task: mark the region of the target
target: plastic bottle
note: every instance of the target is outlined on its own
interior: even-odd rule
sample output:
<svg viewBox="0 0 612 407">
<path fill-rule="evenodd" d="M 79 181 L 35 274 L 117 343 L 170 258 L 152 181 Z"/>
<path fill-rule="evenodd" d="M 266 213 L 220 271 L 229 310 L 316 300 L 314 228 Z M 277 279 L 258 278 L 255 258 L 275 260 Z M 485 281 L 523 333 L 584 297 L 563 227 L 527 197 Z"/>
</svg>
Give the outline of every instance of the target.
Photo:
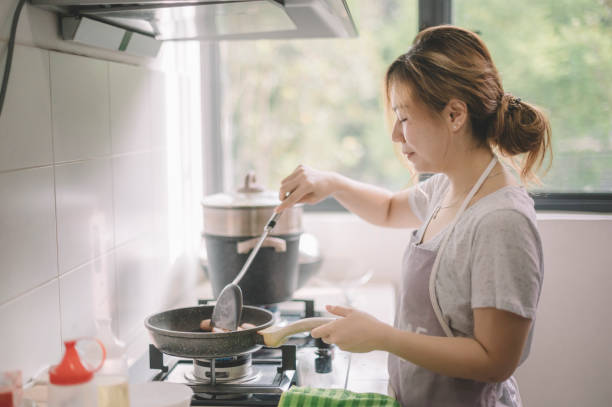
<svg viewBox="0 0 612 407">
<path fill-rule="evenodd" d="M 0 372 L 0 407 L 17 407 L 21 405 L 22 393 L 22 388 L 21 371 L 9 371 L 5 372 Z"/>
<path fill-rule="evenodd" d="M 100 319 L 96 321 L 98 329 L 97 337 L 104 345 L 106 349 L 106 360 L 102 368 L 96 375 L 95 383 L 96 381 L 98 400 L 98 407 L 129 407 L 128 378 L 128 374 L 127 361 L 125 355 L 125 345 L 114 336 L 111 329 L 111 319 Z"/>
<path fill-rule="evenodd" d="M 100 369 L 105 360 L 105 350 L 102 344 L 98 342 L 102 350 L 102 355 L 100 365 L 95 369 L 88 369 L 83 365 L 75 347 L 77 340 L 70 340 L 64 342 L 66 350 L 62 360 L 59 365 L 53 366 L 49 371 L 49 380 L 50 384 L 49 388 L 48 407 L 97 407 L 97 398 L 96 389 L 93 380 L 94 372 Z"/>
</svg>

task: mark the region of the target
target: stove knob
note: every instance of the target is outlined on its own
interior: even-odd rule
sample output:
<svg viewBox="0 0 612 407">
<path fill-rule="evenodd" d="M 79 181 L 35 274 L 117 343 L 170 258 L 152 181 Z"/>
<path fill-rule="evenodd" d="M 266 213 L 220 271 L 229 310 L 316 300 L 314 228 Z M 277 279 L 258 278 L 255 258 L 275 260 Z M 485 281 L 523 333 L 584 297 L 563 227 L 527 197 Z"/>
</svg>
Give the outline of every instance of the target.
<svg viewBox="0 0 612 407">
<path fill-rule="evenodd" d="M 316 350 L 315 367 L 315 371 L 318 373 L 330 373 L 332 370 L 332 350 L 328 348 L 320 348 Z"/>
</svg>

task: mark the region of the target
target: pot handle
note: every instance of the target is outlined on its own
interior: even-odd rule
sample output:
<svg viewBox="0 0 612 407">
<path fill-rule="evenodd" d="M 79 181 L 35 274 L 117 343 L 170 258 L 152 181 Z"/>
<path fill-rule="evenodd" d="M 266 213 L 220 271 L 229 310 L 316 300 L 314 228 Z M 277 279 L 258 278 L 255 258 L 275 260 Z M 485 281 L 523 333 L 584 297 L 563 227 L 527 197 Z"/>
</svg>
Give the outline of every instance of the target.
<svg viewBox="0 0 612 407">
<path fill-rule="evenodd" d="M 320 317 L 313 317 L 311 318 L 304 318 L 282 327 L 272 326 L 259 331 L 258 334 L 262 335 L 264 344 L 269 347 L 277 347 L 282 345 L 287 339 L 291 335 L 302 332 L 309 331 L 317 327 L 336 320 L 338 318 Z"/>
<path fill-rule="evenodd" d="M 286 252 L 286 242 L 283 238 L 268 237 L 262 242 L 262 247 L 273 247 L 276 252 Z M 255 238 L 243 241 L 237 243 L 237 254 L 245 254 L 251 251 L 259 241 L 260 237 Z"/>
</svg>

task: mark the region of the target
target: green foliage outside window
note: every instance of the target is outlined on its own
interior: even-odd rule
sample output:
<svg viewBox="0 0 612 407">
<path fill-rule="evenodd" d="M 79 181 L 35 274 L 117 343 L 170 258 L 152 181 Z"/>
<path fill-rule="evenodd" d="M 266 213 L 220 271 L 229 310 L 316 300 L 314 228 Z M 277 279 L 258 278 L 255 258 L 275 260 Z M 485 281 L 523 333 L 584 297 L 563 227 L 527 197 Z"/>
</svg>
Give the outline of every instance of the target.
<svg viewBox="0 0 612 407">
<path fill-rule="evenodd" d="M 399 55 L 407 51 L 417 31 L 417 2 L 413 0 L 349 0 L 348 4 L 359 31 L 359 38 L 339 39 L 225 42 L 221 45 L 223 73 L 225 130 L 231 137 L 231 167 L 235 185 L 239 184 L 247 171 L 254 168 L 262 185 L 273 190 L 300 163 L 323 169 L 335 170 L 351 177 L 397 190 L 410 184 L 414 179 L 394 150 L 385 118 L 382 86 L 385 69 Z M 479 32 L 489 47 L 501 75 L 506 90 L 545 109 L 551 118 L 553 133 L 554 161 L 541 189 L 553 192 L 612 192 L 612 8 L 612 0 L 548 0 L 544 1 L 460 0 L 453 4 L 455 24 Z"/>
<path fill-rule="evenodd" d="M 552 123 L 554 156 L 551 171 L 543 180 L 542 190 L 557 192 L 612 192 L 612 0 L 546 0 L 540 1 L 462 0 L 455 2 L 455 24 L 478 31 L 488 45 L 502 77 L 505 89 L 518 96 L 543 107 L 548 113 Z"/>
</svg>

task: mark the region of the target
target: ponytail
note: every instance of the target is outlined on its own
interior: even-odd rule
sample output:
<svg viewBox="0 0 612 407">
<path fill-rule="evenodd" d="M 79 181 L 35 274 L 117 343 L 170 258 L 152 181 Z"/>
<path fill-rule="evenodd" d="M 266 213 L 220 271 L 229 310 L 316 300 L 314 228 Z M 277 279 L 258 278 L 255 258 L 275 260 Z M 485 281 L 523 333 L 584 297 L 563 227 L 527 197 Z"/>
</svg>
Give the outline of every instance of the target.
<svg viewBox="0 0 612 407">
<path fill-rule="evenodd" d="M 540 182 L 535 172 L 541 167 L 547 153 L 551 153 L 551 128 L 548 120 L 539 108 L 521 100 L 508 93 L 504 93 L 486 134 L 486 139 L 492 147 L 496 148 L 502 156 L 509 157 L 512 165 L 519 173 L 523 183 Z M 517 156 L 522 157 L 517 161 Z"/>
</svg>

